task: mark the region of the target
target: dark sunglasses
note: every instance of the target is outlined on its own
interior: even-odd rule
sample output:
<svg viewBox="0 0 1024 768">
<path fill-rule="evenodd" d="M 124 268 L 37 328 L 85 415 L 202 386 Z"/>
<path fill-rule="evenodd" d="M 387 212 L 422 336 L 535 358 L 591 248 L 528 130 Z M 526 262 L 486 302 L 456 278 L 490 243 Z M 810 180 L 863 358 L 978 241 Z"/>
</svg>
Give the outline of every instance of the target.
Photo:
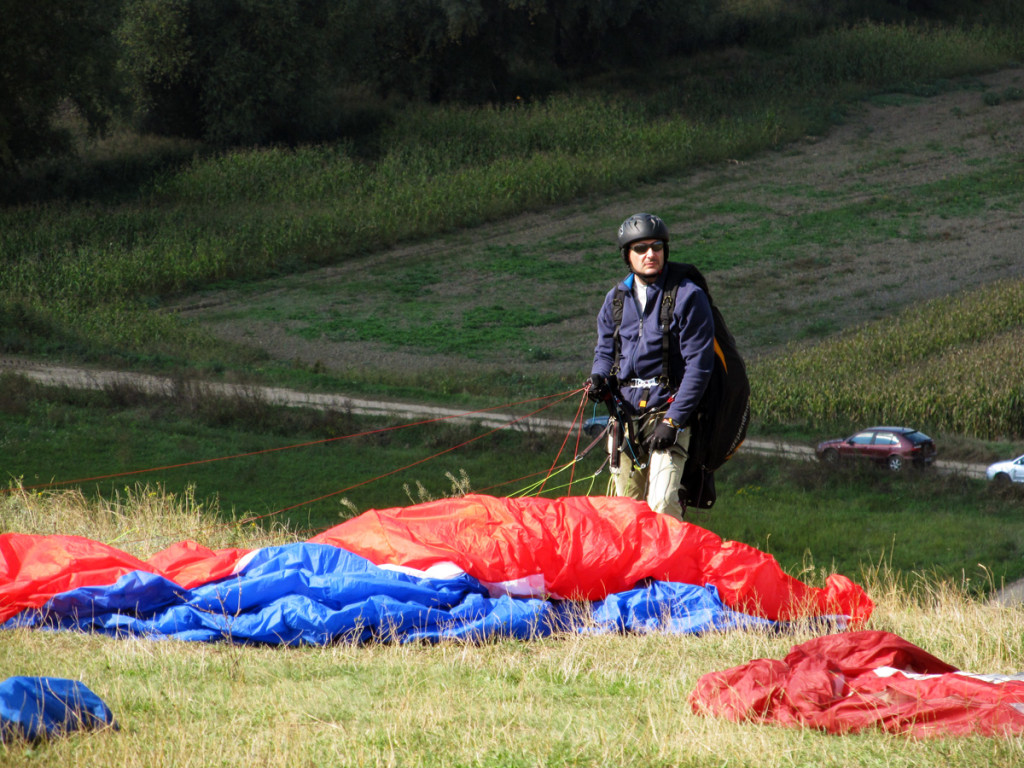
<svg viewBox="0 0 1024 768">
<path fill-rule="evenodd" d="M 654 251 L 656 253 L 661 253 L 664 248 L 664 243 L 661 241 L 656 241 L 652 243 L 636 243 L 631 245 L 630 248 L 633 253 L 639 255 L 646 253 L 649 249 Z"/>
</svg>

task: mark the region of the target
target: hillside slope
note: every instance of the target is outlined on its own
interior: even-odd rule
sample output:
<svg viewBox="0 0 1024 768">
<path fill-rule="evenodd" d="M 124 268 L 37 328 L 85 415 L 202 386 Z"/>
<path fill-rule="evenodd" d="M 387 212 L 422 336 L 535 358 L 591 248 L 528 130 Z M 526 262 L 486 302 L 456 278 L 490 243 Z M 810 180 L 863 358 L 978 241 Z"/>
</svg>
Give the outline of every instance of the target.
<svg viewBox="0 0 1024 768">
<path fill-rule="evenodd" d="M 662 214 L 673 232 L 673 257 L 701 265 L 746 354 L 754 359 L 793 339 L 820 337 L 850 325 L 886 315 L 912 303 L 966 289 L 997 278 L 1024 276 L 1024 217 L 1021 196 L 1024 185 L 1024 70 L 1012 69 L 966 80 L 932 96 L 889 94 L 856 108 L 828 133 L 752 158 L 711 167 L 599 201 L 590 200 L 377 253 L 338 266 L 276 279 L 240 290 L 211 292 L 177 303 L 175 309 L 223 338 L 258 347 L 274 358 L 341 371 L 387 370 L 426 373 L 448 370 L 456 357 L 460 370 L 505 370 L 526 374 L 570 374 L 589 367 L 594 315 L 602 296 L 622 271 L 614 246 L 615 227 L 628 214 L 642 209 Z M 443 343 L 444 329 L 451 322 L 455 339 L 469 327 L 502 324 L 502 313 L 516 313 L 522 327 L 515 338 L 485 337 L 472 350 Z M 395 329 L 391 313 L 404 304 L 434 335 L 421 334 L 422 328 Z M 376 319 L 379 336 L 373 335 L 366 318 Z M 545 323 L 531 324 L 530 317 L 544 315 Z M 569 283 L 578 266 L 578 284 Z"/>
</svg>

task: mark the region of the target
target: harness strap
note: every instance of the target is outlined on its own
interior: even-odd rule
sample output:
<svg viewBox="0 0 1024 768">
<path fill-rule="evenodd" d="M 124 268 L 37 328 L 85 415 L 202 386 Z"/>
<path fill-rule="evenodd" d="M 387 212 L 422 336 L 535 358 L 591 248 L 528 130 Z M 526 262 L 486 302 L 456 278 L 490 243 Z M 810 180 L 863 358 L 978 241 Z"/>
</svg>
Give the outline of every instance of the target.
<svg viewBox="0 0 1024 768">
<path fill-rule="evenodd" d="M 669 384 L 670 375 L 671 327 L 672 315 L 679 283 L 672 279 L 672 273 L 670 270 L 662 297 L 660 317 L 660 328 L 662 335 L 662 374 L 659 378 L 662 385 L 667 388 Z"/>
<path fill-rule="evenodd" d="M 609 373 L 613 377 L 617 376 L 620 369 L 621 347 L 621 338 L 620 334 L 622 321 L 624 300 L 625 292 L 621 289 L 617 289 L 613 297 L 612 304 L 612 310 L 614 327 L 613 336 L 613 365 Z"/>
<path fill-rule="evenodd" d="M 616 474 L 619 470 L 620 464 L 619 454 L 621 449 L 622 430 L 622 426 L 614 416 L 609 419 L 608 445 L 609 465 L 610 471 Z"/>
</svg>

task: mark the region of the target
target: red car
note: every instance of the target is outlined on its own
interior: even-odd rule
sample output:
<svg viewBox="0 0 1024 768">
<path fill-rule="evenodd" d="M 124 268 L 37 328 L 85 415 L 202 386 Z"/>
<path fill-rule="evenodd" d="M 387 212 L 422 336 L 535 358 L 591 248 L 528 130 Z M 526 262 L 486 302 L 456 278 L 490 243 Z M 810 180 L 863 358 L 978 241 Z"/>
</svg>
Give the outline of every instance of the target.
<svg viewBox="0 0 1024 768">
<path fill-rule="evenodd" d="M 820 442 L 816 448 L 816 455 L 822 461 L 834 463 L 849 457 L 865 458 L 886 466 L 891 470 L 898 471 L 908 462 L 918 467 L 923 467 L 935 462 L 936 448 L 931 438 L 916 429 L 904 427 L 877 426 L 866 429 L 844 439 L 836 439 Z"/>
</svg>

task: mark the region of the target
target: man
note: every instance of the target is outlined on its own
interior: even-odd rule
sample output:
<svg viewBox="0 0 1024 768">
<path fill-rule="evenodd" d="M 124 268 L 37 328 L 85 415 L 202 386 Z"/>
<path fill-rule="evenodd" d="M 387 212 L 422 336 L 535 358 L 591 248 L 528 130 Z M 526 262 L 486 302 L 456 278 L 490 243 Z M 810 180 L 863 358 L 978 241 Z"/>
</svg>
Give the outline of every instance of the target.
<svg viewBox="0 0 1024 768">
<path fill-rule="evenodd" d="M 607 294 L 597 318 L 598 336 L 587 394 L 595 402 L 618 398 L 625 424 L 613 424 L 610 452 L 616 494 L 647 501 L 653 510 L 682 519 L 683 509 L 679 499 L 679 488 L 690 438 L 689 420 L 711 377 L 714 355 L 714 322 L 709 301 L 705 293 L 686 277 L 670 277 L 669 234 L 666 224 L 656 215 L 637 213 L 625 220 L 618 230 L 618 245 L 630 274 Z M 678 281 L 667 330 L 661 327 L 662 302 Z"/>
</svg>

